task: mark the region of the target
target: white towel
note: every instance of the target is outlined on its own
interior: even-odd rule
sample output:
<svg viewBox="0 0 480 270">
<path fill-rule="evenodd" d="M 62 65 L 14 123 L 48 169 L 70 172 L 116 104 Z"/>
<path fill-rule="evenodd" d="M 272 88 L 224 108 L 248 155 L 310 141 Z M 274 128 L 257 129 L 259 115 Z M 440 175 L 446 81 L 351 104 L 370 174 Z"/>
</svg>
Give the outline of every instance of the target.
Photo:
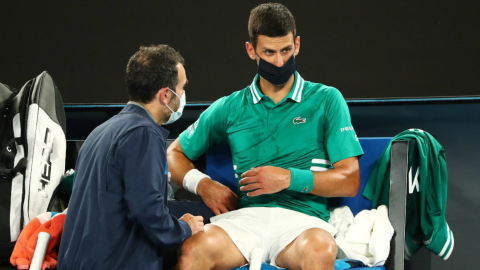
<svg viewBox="0 0 480 270">
<path fill-rule="evenodd" d="M 369 251 L 369 244 L 361 244 L 349 243 L 350 248 L 352 251 L 353 252 L 360 255 L 368 257 L 371 257 L 372 255 Z"/>
<path fill-rule="evenodd" d="M 371 234 L 375 220 L 376 216 L 372 211 L 367 210 L 363 210 L 355 216 L 354 222 L 350 226 L 347 231 L 345 235 L 345 240 L 349 243 L 364 244 L 368 244 L 370 240 Z"/>
<path fill-rule="evenodd" d="M 353 223 L 354 219 L 354 218 L 353 214 L 348 206 L 345 206 L 336 208 L 332 211 L 329 221 L 329 223 L 337 229 L 337 236 L 342 236 L 343 238 L 349 226 Z"/>
<path fill-rule="evenodd" d="M 374 259 L 374 266 L 383 265 L 388 257 L 390 249 L 390 240 L 393 238 L 394 230 L 388 218 L 388 211 L 386 206 L 383 205 L 378 207 L 377 216 L 373 229 L 372 236 L 369 243 L 369 252 L 373 255 Z M 384 240 L 388 238 L 388 241 Z"/>
<path fill-rule="evenodd" d="M 390 241 L 394 232 L 393 228 L 388 218 L 388 210 L 386 206 L 379 206 L 377 210 L 364 210 L 359 213 L 353 218 L 351 211 L 346 205 L 335 209 L 331 213 L 331 217 L 329 221 L 338 231 L 336 235 L 336 240 L 338 248 L 338 252 L 337 257 L 341 259 L 354 259 L 359 260 L 369 266 L 380 266 L 384 264 L 389 254 L 390 248 Z"/>
<path fill-rule="evenodd" d="M 374 258 L 370 255 L 371 256 L 366 256 L 356 253 L 352 251 L 351 246 L 352 244 L 346 242 L 344 238 L 342 237 L 337 237 L 336 240 L 337 245 L 338 249 L 337 257 L 340 259 L 353 259 L 361 261 L 365 264 L 368 265 L 373 265 L 374 261 Z"/>
</svg>

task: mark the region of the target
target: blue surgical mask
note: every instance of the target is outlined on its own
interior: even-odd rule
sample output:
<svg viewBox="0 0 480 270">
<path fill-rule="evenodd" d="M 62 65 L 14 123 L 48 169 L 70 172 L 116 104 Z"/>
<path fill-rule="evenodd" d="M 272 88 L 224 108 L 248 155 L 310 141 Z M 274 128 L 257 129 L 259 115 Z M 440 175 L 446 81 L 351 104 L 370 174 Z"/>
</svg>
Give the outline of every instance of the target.
<svg viewBox="0 0 480 270">
<path fill-rule="evenodd" d="M 170 110 L 172 113 L 169 118 L 166 122 L 163 122 L 164 125 L 167 125 L 172 123 L 179 119 L 182 116 L 183 110 L 186 104 L 186 96 L 185 89 L 181 98 L 176 93 L 176 92 L 170 89 L 169 89 L 172 93 L 176 95 L 180 100 L 180 104 L 178 109 L 174 112 L 167 104 L 165 104 Z"/>
</svg>

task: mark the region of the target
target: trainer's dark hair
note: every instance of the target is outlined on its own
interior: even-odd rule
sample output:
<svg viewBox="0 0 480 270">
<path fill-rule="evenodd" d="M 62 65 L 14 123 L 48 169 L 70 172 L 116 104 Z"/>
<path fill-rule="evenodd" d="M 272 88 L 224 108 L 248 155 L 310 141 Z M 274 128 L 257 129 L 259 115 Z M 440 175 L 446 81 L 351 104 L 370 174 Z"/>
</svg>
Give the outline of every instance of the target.
<svg viewBox="0 0 480 270">
<path fill-rule="evenodd" d="M 175 88 L 178 82 L 178 71 L 176 66 L 180 63 L 184 65 L 184 58 L 176 51 L 167 45 L 153 45 L 149 46 L 141 46 L 139 50 L 130 58 L 127 66 L 125 79 L 127 86 L 130 100 L 143 103 L 150 103 L 160 88 L 168 87 L 175 91 Z"/>
<path fill-rule="evenodd" d="M 288 35 L 291 32 L 295 38 L 296 36 L 296 27 L 294 18 L 288 8 L 279 3 L 265 3 L 267 4 L 262 4 L 256 7 L 251 11 L 248 23 L 249 40 L 256 49 L 258 35 L 264 35 L 270 37 L 280 37 Z"/>
</svg>

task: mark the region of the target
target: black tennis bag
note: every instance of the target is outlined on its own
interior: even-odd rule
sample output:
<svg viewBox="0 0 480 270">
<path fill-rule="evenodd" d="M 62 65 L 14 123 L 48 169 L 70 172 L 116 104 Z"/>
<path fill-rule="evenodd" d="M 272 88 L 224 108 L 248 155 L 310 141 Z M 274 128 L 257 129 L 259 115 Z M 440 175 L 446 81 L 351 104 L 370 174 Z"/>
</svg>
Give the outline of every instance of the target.
<svg viewBox="0 0 480 270">
<path fill-rule="evenodd" d="M 65 169 L 66 143 L 66 125 L 64 108 L 60 93 L 50 75 L 46 71 L 26 83 L 20 91 L 0 83 L 0 208 L 0 263 L 7 262 L 13 250 L 14 244 L 18 237 L 22 228 L 32 219 L 51 208 L 52 201 Z"/>
</svg>

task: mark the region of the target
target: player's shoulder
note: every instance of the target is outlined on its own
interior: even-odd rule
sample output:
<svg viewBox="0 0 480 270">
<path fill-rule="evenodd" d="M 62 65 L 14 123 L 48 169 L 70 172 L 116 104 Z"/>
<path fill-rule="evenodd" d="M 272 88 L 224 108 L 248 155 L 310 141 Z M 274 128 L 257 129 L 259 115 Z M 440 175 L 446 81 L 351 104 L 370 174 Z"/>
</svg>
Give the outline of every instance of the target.
<svg viewBox="0 0 480 270">
<path fill-rule="evenodd" d="M 336 99 L 340 98 L 343 99 L 343 97 L 340 91 L 336 88 L 332 86 L 326 85 L 321 83 L 317 83 L 305 80 L 305 83 L 304 88 L 308 91 L 304 91 L 304 98 L 316 101 L 319 104 L 323 102 L 327 102 L 333 100 L 331 99 Z"/>
<path fill-rule="evenodd" d="M 216 100 L 211 106 L 216 110 L 225 110 L 230 112 L 234 110 L 243 104 L 248 100 L 247 93 L 249 87 L 244 88 L 244 89 L 236 91 L 231 94 L 227 96 L 222 97 Z"/>
<path fill-rule="evenodd" d="M 245 100 L 247 91 L 248 91 L 249 87 L 244 88 L 244 89 L 236 91 L 229 95 L 225 97 L 225 104 L 234 105 L 238 105 L 239 102 L 243 102 Z"/>
</svg>

